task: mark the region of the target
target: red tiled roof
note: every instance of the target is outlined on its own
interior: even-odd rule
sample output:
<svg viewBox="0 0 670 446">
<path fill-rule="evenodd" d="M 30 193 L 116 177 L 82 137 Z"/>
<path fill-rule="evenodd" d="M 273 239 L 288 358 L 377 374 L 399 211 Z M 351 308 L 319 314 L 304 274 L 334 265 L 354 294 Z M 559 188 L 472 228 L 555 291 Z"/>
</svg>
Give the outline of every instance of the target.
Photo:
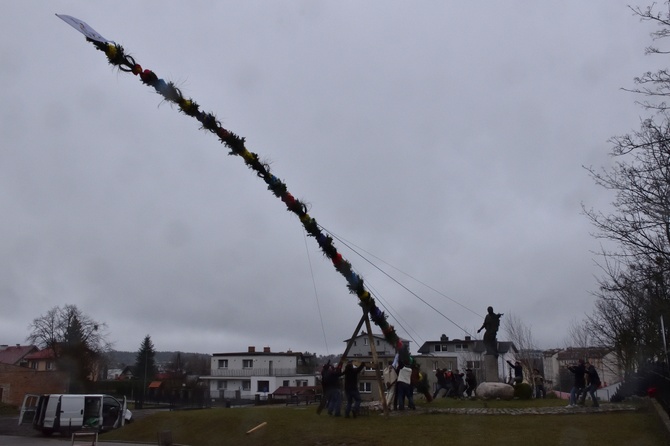
<svg viewBox="0 0 670 446">
<path fill-rule="evenodd" d="M 25 356 L 25 359 L 30 360 L 51 359 L 55 359 L 55 355 L 52 349 L 47 348 L 42 350 L 37 351 Z"/>
<path fill-rule="evenodd" d="M 34 345 L 26 346 L 11 346 L 4 349 L 0 350 L 0 363 L 10 364 L 14 365 L 18 365 L 22 359 L 26 359 L 26 356 L 38 350 Z"/>
</svg>

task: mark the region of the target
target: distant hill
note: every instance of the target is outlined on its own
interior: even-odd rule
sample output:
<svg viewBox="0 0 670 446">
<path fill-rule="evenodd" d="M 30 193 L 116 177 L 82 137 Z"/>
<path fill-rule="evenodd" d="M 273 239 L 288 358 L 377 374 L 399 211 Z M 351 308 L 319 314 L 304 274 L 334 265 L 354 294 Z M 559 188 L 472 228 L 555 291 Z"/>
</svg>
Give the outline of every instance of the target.
<svg viewBox="0 0 670 446">
<path fill-rule="evenodd" d="M 117 368 L 122 368 L 126 366 L 131 366 L 135 365 L 138 352 L 120 351 L 113 350 L 107 353 L 110 367 Z M 155 362 L 158 364 L 166 364 L 173 360 L 178 352 L 184 360 L 187 358 L 198 358 L 202 361 L 206 360 L 208 363 L 212 355 L 210 355 L 199 353 L 194 353 L 171 351 L 158 351 L 155 355 Z"/>
</svg>

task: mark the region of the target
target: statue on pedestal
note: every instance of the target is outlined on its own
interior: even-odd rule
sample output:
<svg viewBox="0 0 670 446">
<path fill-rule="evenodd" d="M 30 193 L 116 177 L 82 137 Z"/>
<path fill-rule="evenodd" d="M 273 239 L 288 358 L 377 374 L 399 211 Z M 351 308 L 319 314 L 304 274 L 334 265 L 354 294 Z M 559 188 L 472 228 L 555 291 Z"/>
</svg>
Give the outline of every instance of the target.
<svg viewBox="0 0 670 446">
<path fill-rule="evenodd" d="M 497 334 L 500 324 L 500 319 L 503 313 L 494 313 L 493 309 L 490 305 L 487 309 L 488 313 L 485 318 L 483 324 L 477 332 L 478 334 L 483 328 L 485 331 L 483 341 L 486 348 L 486 355 L 494 355 L 498 358 L 497 341 Z"/>
</svg>

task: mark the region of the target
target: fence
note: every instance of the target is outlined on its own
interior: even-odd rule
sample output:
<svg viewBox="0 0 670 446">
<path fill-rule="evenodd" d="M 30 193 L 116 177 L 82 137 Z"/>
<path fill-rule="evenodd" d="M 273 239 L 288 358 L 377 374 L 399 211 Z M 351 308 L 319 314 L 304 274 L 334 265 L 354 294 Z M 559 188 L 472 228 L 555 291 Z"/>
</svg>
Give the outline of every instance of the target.
<svg viewBox="0 0 670 446">
<path fill-rule="evenodd" d="M 655 398 L 665 411 L 670 415 L 670 373 L 668 373 L 668 366 L 664 363 L 656 362 L 647 364 L 639 369 L 640 370 L 626 378 L 611 399 L 612 402 L 618 402 L 627 397 L 634 396 L 646 396 Z"/>
</svg>

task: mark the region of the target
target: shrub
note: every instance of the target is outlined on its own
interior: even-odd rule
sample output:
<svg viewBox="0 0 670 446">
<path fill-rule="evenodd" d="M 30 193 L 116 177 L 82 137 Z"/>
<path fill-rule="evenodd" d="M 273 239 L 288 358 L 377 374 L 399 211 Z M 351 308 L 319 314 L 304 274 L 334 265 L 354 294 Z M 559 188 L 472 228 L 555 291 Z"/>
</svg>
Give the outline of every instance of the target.
<svg viewBox="0 0 670 446">
<path fill-rule="evenodd" d="M 17 407 L 4 403 L 0 403 L 0 415 L 4 416 L 7 415 L 14 415 L 18 414 L 19 411 Z"/>
<path fill-rule="evenodd" d="M 533 391 L 532 387 L 527 383 L 521 383 L 514 386 L 514 398 L 523 400 L 527 400 L 531 399 Z"/>
</svg>

